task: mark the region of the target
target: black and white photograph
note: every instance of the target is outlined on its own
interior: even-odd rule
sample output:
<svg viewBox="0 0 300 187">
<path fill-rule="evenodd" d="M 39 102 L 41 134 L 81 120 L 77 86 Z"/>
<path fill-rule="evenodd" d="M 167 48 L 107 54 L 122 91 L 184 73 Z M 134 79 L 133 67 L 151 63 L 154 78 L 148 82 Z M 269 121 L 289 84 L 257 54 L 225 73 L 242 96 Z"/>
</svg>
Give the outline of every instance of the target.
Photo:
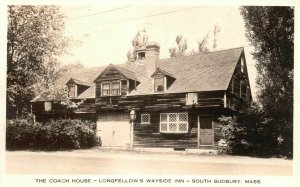
<svg viewBox="0 0 300 187">
<path fill-rule="evenodd" d="M 1 86 L 3 134 L 2 175 L 3 186 L 60 186 L 255 186 L 277 185 L 295 186 L 297 147 L 295 123 L 296 119 L 297 84 L 294 83 L 295 27 L 296 2 L 269 4 L 242 4 L 233 0 L 231 4 L 205 3 L 198 1 L 167 1 L 157 2 L 143 1 L 139 2 L 131 1 L 73 3 L 69 1 L 57 2 L 6 1 L 1 7 L 1 39 L 2 77 Z"/>
</svg>

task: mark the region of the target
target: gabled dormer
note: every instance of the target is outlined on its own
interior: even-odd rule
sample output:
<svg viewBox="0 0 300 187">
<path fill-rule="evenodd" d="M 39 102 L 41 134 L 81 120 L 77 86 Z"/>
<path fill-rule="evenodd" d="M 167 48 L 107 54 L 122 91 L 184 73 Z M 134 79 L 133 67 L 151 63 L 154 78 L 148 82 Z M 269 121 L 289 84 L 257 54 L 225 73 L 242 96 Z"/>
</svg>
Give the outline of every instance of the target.
<svg viewBox="0 0 300 187">
<path fill-rule="evenodd" d="M 153 91 L 156 92 L 163 92 L 167 90 L 172 84 L 176 79 L 173 75 L 159 68 L 155 69 L 157 70 L 150 76 L 153 78 Z"/>
<path fill-rule="evenodd" d="M 131 90 L 136 88 L 136 87 L 139 83 L 136 76 L 135 76 L 134 72 L 115 65 L 110 64 L 110 65 L 106 67 L 104 71 L 96 78 L 94 82 L 95 84 L 95 96 L 98 97 L 128 95 Z"/>
<path fill-rule="evenodd" d="M 73 78 L 71 78 L 66 84 L 68 87 L 68 97 L 71 98 L 75 98 L 77 97 L 91 86 L 90 84 Z"/>
</svg>

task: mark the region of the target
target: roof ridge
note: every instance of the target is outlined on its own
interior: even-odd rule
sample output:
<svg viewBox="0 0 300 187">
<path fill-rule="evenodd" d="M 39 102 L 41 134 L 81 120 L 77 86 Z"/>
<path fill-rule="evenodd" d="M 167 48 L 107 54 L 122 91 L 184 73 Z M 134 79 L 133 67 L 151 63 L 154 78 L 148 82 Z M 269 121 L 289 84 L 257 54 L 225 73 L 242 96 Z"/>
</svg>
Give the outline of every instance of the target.
<svg viewBox="0 0 300 187">
<path fill-rule="evenodd" d="M 92 84 L 87 82 L 86 82 L 79 79 L 71 78 L 70 77 L 70 81 L 72 79 L 83 83 L 90 84 Z"/>
<path fill-rule="evenodd" d="M 193 56 L 201 55 L 205 55 L 214 53 L 226 51 L 231 50 L 242 48 L 245 48 L 243 47 L 236 47 L 234 48 L 222 49 L 217 51 L 213 51 L 206 53 L 198 54 L 200 53 L 196 54 L 185 55 L 179 56 L 166 58 L 160 59 L 158 60 L 163 60 L 172 59 L 179 58 L 177 59 L 181 58 Z"/>
<path fill-rule="evenodd" d="M 120 64 L 116 64 L 113 66 L 117 66 L 117 67 L 127 71 L 130 71 L 132 73 L 136 73 L 132 71 L 118 65 L 122 65 Z M 126 66 L 126 63 L 122 63 L 125 64 Z"/>
</svg>

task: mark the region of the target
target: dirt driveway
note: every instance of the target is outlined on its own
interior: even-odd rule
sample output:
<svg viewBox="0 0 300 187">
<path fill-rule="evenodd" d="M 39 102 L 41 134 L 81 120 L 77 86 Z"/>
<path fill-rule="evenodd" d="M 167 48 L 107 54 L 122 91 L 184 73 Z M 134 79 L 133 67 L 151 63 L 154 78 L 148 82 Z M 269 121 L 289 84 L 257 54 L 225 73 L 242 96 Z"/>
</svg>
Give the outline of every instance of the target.
<svg viewBox="0 0 300 187">
<path fill-rule="evenodd" d="M 163 153 L 153 153 L 123 150 L 105 149 L 92 149 L 88 150 L 63 151 L 51 152 L 38 152 L 22 151 L 6 152 L 6 173 L 9 174 L 101 174 L 139 175 L 163 175 L 251 175 L 280 175 L 287 176 L 292 175 L 292 161 L 288 160 L 272 158 L 258 158 L 235 156 L 229 156 L 194 154 L 188 154 L 183 152 Z"/>
</svg>

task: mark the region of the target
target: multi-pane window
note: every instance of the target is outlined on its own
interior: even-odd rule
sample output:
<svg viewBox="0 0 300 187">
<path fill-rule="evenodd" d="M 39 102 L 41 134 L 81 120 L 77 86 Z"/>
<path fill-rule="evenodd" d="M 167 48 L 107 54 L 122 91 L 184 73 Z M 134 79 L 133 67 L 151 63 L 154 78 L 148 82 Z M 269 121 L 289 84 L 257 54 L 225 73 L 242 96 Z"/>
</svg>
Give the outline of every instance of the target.
<svg viewBox="0 0 300 187">
<path fill-rule="evenodd" d="M 106 82 L 102 83 L 102 87 L 101 85 L 102 91 L 102 96 L 118 95 L 120 95 L 121 94 L 120 81 L 117 81 L 113 82 Z"/>
<path fill-rule="evenodd" d="M 102 86 L 102 95 L 106 96 L 110 95 L 110 83 L 103 83 Z"/>
<path fill-rule="evenodd" d="M 111 94 L 114 95 L 120 95 L 120 82 L 112 82 Z"/>
<path fill-rule="evenodd" d="M 154 90 L 155 92 L 164 91 L 164 78 L 165 77 L 162 76 L 154 78 Z"/>
<path fill-rule="evenodd" d="M 141 114 L 141 124 L 150 124 L 150 114 Z"/>
<path fill-rule="evenodd" d="M 188 131 L 188 113 L 161 113 L 160 116 L 160 132 L 163 133 L 187 133 Z"/>
</svg>

